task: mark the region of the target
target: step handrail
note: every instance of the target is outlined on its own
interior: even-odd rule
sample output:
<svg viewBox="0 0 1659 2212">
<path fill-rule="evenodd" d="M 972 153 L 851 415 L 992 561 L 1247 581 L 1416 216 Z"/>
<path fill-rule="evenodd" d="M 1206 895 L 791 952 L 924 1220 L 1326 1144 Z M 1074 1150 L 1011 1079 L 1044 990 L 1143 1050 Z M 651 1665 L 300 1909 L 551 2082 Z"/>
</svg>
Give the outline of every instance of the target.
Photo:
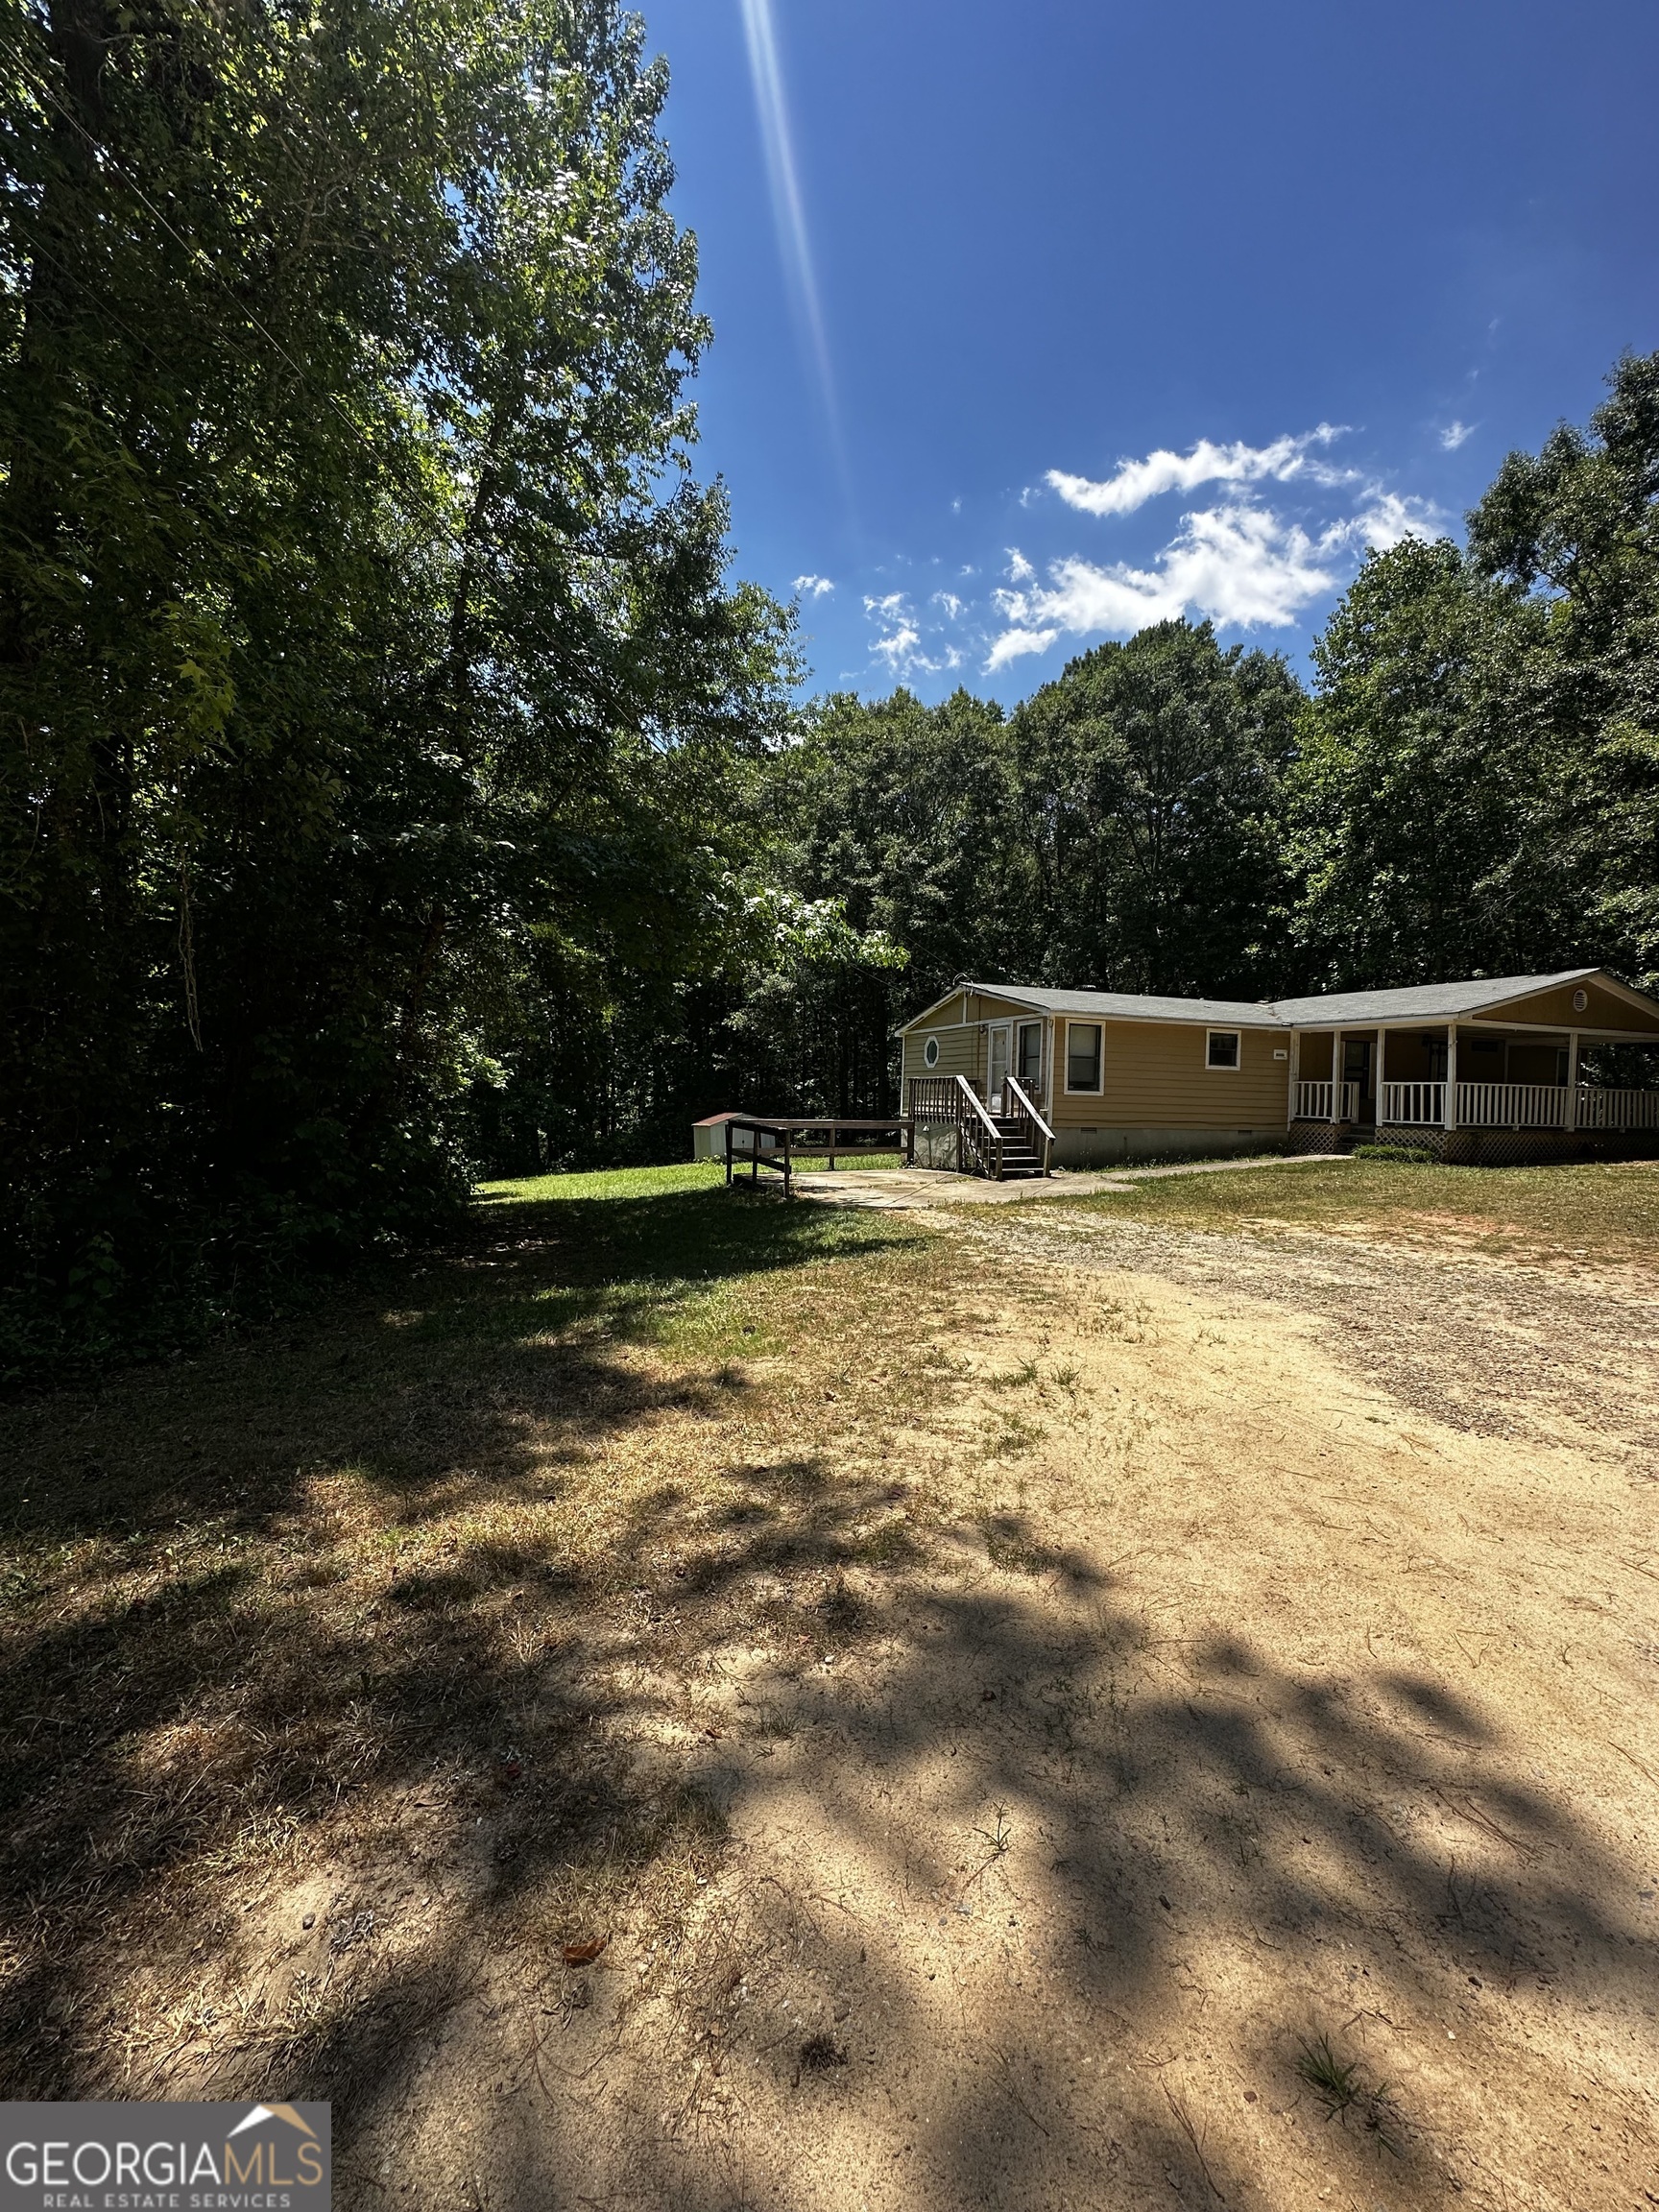
<svg viewBox="0 0 1659 2212">
<path fill-rule="evenodd" d="M 1012 1090 L 1027 1117 L 1046 1140 L 1050 1142 L 1054 1142 L 1055 1134 L 1016 1077 L 1009 1075 L 1004 1078 L 1006 1088 Z"/>
<path fill-rule="evenodd" d="M 1010 1073 L 1004 1076 L 1004 1102 L 1011 1094 L 1019 1108 L 1020 1116 L 1029 1130 L 1036 1132 L 1042 1140 L 1042 1172 L 1046 1177 L 1049 1172 L 1049 1157 L 1055 1134 L 1017 1078 Z"/>
<path fill-rule="evenodd" d="M 970 1142 L 981 1146 L 988 1140 L 992 1149 L 984 1164 L 987 1173 L 995 1180 L 1002 1180 L 1002 1137 L 1000 1131 L 966 1076 L 959 1073 L 954 1078 L 959 1100 L 965 1099 L 983 1127 L 983 1139 L 962 1113 L 958 1104 L 958 1126 L 960 1134 Z"/>
<path fill-rule="evenodd" d="M 966 1076 L 958 1073 L 954 1079 L 960 1093 L 966 1099 L 993 1137 L 1000 1135 L 986 1106 L 981 1101 Z"/>
</svg>

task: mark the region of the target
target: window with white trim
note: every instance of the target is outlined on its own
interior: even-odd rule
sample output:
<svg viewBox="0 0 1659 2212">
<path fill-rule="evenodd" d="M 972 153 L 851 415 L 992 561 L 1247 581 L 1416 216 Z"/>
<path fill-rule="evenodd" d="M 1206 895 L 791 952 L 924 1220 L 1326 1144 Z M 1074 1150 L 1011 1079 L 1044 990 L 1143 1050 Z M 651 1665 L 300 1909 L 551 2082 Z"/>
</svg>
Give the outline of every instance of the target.
<svg viewBox="0 0 1659 2212">
<path fill-rule="evenodd" d="M 1241 1037 L 1239 1031 L 1212 1029 L 1207 1031 L 1207 1049 L 1206 1066 L 1212 1070 L 1238 1070 L 1240 1065 L 1241 1053 Z"/>
<path fill-rule="evenodd" d="M 1103 1042 L 1102 1025 L 1098 1023 L 1067 1022 L 1066 1085 L 1068 1093 L 1098 1093 L 1102 1090 Z"/>
<path fill-rule="evenodd" d="M 1041 1089 L 1043 1066 L 1043 1026 L 1040 1021 L 1020 1023 L 1017 1035 L 1017 1078 L 1029 1094 Z"/>
<path fill-rule="evenodd" d="M 936 1067 L 939 1059 L 939 1041 L 937 1037 L 929 1036 L 925 1043 L 923 1056 L 926 1067 L 932 1069 Z"/>
</svg>

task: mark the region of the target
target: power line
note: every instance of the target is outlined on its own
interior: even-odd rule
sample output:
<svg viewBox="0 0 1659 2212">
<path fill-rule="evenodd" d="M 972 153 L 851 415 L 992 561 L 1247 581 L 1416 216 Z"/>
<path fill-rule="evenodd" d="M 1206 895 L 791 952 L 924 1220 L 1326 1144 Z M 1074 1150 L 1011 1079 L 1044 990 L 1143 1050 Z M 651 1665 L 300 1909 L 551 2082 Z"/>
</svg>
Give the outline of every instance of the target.
<svg viewBox="0 0 1659 2212">
<path fill-rule="evenodd" d="M 314 394 L 320 392 L 308 370 L 237 296 L 205 250 L 180 233 L 125 169 L 114 152 L 88 130 L 81 118 L 62 103 L 49 83 L 37 76 L 29 58 L 1 34 L 0 49 L 9 54 L 32 87 L 75 130 L 175 242 L 189 255 L 199 261 L 235 307 Z M 319 394 L 335 412 L 376 469 L 385 469 L 385 460 L 332 391 L 323 390 Z M 445 529 L 448 518 L 434 505 L 428 504 L 433 517 Z"/>
</svg>

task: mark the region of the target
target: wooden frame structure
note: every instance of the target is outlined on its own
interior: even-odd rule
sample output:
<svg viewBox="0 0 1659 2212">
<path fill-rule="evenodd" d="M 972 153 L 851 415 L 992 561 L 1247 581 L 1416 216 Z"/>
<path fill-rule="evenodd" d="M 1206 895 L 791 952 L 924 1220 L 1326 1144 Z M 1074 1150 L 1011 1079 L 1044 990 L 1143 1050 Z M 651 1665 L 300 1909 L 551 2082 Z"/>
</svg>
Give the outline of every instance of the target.
<svg viewBox="0 0 1659 2212">
<path fill-rule="evenodd" d="M 755 1118 L 732 1116 L 725 1122 L 725 1180 L 729 1187 L 744 1155 L 750 1161 L 752 1185 L 758 1183 L 761 1166 L 781 1173 L 785 1197 L 793 1196 L 794 1161 L 797 1150 L 827 1154 L 830 1171 L 835 1169 L 837 1155 L 855 1157 L 902 1149 L 907 1166 L 914 1162 L 914 1119 L 905 1116 L 878 1118 Z M 747 1143 L 736 1142 L 738 1131 L 750 1138 Z"/>
</svg>

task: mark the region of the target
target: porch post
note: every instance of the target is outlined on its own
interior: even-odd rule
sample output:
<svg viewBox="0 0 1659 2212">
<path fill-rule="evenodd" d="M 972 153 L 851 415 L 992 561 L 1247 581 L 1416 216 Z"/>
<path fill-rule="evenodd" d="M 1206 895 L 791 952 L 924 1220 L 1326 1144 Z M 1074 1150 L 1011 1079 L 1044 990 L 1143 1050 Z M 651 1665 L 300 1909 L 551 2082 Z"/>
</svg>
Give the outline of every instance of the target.
<svg viewBox="0 0 1659 2212">
<path fill-rule="evenodd" d="M 1456 1092 L 1457 1088 L 1457 1031 L 1455 1022 L 1448 1023 L 1448 1051 L 1443 1125 L 1448 1131 L 1457 1128 Z"/>
<path fill-rule="evenodd" d="M 1375 1077 L 1376 1091 L 1374 1120 L 1376 1127 L 1380 1131 L 1383 1118 L 1383 1088 L 1385 1072 L 1385 1028 L 1380 1025 L 1377 1034 L 1377 1054 Z"/>
<path fill-rule="evenodd" d="M 1337 1027 L 1333 1033 L 1332 1055 L 1332 1121 L 1334 1125 L 1340 1125 L 1344 1099 L 1342 1046 L 1342 1031 Z"/>
<path fill-rule="evenodd" d="M 1575 1131 L 1578 1125 L 1578 1081 L 1580 1032 L 1574 1028 L 1570 1034 L 1565 1127 L 1569 1131 Z"/>
<path fill-rule="evenodd" d="M 1289 1064 L 1286 1118 L 1287 1131 L 1297 1117 L 1300 1054 L 1300 1031 L 1293 1027 L 1290 1033 L 1288 1060 Z"/>
</svg>

